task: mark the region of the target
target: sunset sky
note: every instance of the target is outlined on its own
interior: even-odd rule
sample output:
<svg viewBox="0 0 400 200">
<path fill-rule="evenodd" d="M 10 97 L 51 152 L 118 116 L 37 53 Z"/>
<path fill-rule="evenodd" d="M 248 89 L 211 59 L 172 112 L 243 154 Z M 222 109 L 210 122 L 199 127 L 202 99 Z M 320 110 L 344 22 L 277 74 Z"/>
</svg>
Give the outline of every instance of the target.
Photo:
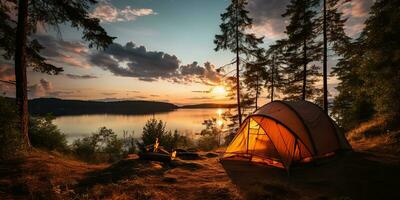
<svg viewBox="0 0 400 200">
<path fill-rule="evenodd" d="M 56 76 L 52 76 L 35 72 L 29 70 L 28 74 L 29 98 L 46 97 L 54 97 L 66 99 L 115 100 L 145 100 L 166 101 L 182 105 L 208 102 L 213 103 L 228 103 L 227 98 L 213 87 L 224 84 L 224 72 L 218 73 L 216 69 L 228 63 L 233 59 L 234 55 L 228 52 L 214 52 L 213 36 L 219 32 L 220 14 L 224 12 L 230 1 L 226 0 L 110 0 L 101 2 L 91 9 L 91 15 L 100 19 L 102 25 L 110 35 L 117 38 L 109 48 L 103 51 L 88 48 L 86 43 L 82 41 L 80 31 L 71 28 L 67 25 L 62 25 L 58 31 L 50 27 L 39 26 L 38 33 L 32 37 L 39 40 L 46 48 L 42 53 L 51 63 L 64 68 L 63 74 Z M 252 31 L 261 36 L 265 36 L 264 44 L 266 48 L 276 40 L 284 36 L 285 21 L 281 16 L 289 0 L 249 0 L 249 9 L 255 23 Z M 374 0 L 354 0 L 340 8 L 349 19 L 346 25 L 346 32 L 354 38 L 363 29 L 363 23 Z M 0 60 L 0 80 L 13 80 L 13 75 L 12 61 Z M 13 86 L 0 82 L 0 91 L 9 97 L 15 94 Z M 337 82 L 334 77 L 329 80 L 331 90 Z M 330 67 L 336 61 L 330 60 Z M 225 72 L 230 72 L 229 67 Z"/>
</svg>

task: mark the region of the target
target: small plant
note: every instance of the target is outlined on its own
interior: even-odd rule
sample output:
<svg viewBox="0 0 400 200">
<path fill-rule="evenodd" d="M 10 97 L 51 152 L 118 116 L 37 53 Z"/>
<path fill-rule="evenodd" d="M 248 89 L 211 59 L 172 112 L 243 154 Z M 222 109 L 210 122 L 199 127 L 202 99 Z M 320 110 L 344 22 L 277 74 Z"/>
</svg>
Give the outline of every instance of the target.
<svg viewBox="0 0 400 200">
<path fill-rule="evenodd" d="M 177 148 L 194 148 L 194 141 L 187 136 L 179 134 L 178 129 L 173 132 L 166 130 L 166 124 L 162 120 L 158 120 L 154 119 L 149 119 L 143 128 L 143 133 L 140 141 L 137 142 L 137 145 L 142 152 L 146 150 L 145 146 L 149 145 L 154 144 L 157 138 L 162 147 L 167 150 L 170 151 Z"/>
<path fill-rule="evenodd" d="M 198 148 L 202 150 L 209 151 L 216 148 L 220 146 L 220 143 L 222 131 L 218 126 L 217 124 L 217 120 L 215 118 L 208 120 L 206 120 L 202 123 L 207 127 L 200 132 L 201 137 L 198 141 Z"/>
<path fill-rule="evenodd" d="M 30 120 L 29 133 L 30 139 L 32 146 L 43 149 L 53 151 L 51 150 L 56 150 L 64 152 L 69 150 L 65 134 L 61 133 L 61 132 L 55 124 L 53 124 L 54 117 L 49 115 L 45 117 L 31 117 Z"/>
<path fill-rule="evenodd" d="M 90 136 L 74 141 L 72 146 L 72 150 L 77 157 L 83 160 L 91 162 L 114 162 L 123 158 L 124 155 L 126 155 L 124 148 L 124 142 L 122 139 L 118 139 L 116 134 L 114 133 L 112 129 L 108 129 L 105 127 L 101 127 L 96 134 L 95 132 Z"/>
<path fill-rule="evenodd" d="M 0 96 L 0 154 L 0 159 L 5 159 L 12 158 L 23 151 L 22 138 L 20 133 L 18 130 L 18 119 L 15 105 L 6 99 Z"/>
</svg>

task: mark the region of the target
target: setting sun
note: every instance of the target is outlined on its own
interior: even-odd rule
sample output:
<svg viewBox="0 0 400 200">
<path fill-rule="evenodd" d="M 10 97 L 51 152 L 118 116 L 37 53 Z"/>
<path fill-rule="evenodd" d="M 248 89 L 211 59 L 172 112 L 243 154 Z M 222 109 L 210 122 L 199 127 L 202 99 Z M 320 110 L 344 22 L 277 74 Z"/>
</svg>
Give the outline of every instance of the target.
<svg viewBox="0 0 400 200">
<path fill-rule="evenodd" d="M 214 86 L 216 87 L 212 88 L 211 93 L 217 96 L 218 97 L 225 97 L 227 93 L 227 92 L 224 86 Z"/>
</svg>

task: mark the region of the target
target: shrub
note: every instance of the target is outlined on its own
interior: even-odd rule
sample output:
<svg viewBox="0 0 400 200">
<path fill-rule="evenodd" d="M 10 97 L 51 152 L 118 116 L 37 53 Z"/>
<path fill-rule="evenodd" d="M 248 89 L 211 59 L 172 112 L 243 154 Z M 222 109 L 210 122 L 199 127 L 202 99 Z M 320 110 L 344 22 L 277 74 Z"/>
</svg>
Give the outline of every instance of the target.
<svg viewBox="0 0 400 200">
<path fill-rule="evenodd" d="M 132 154 L 137 152 L 136 144 L 138 139 L 134 138 L 134 133 L 133 131 L 130 135 L 128 132 L 129 131 L 123 131 L 123 137 L 122 139 L 125 152 L 125 154 Z"/>
<path fill-rule="evenodd" d="M 117 161 L 121 159 L 125 156 L 132 151 L 135 151 L 136 147 L 134 146 L 135 140 L 132 135 L 128 136 L 126 135 L 123 139 L 119 139 L 112 129 L 108 129 L 105 127 L 101 127 L 96 134 L 94 133 L 90 136 L 80 139 L 75 140 L 72 146 L 72 150 L 75 155 L 80 159 L 90 162 L 113 162 Z"/>
<path fill-rule="evenodd" d="M 139 148 L 141 152 L 145 151 L 147 145 L 149 145 L 154 144 L 157 138 L 161 146 L 170 151 L 178 147 L 179 140 L 184 136 L 180 136 L 176 130 L 173 135 L 171 131 L 166 131 L 166 123 L 165 123 L 161 120 L 157 120 L 153 118 L 148 120 L 143 128 L 143 133 L 141 139 L 141 141 L 137 143 Z"/>
<path fill-rule="evenodd" d="M 199 149 L 203 150 L 208 151 L 212 150 L 220 146 L 220 139 L 222 132 L 222 130 L 217 126 L 216 119 L 214 118 L 212 119 L 203 121 L 205 122 L 202 124 L 206 126 L 206 128 L 202 130 L 200 134 L 201 136 L 199 139 L 197 144 Z"/>
<path fill-rule="evenodd" d="M 51 150 L 66 151 L 69 149 L 67 143 L 65 134 L 61 133 L 61 132 L 56 125 L 52 123 L 55 117 L 49 116 L 44 117 L 30 117 L 29 135 L 32 146 L 43 149 L 47 150 Z"/>
<path fill-rule="evenodd" d="M 197 145 L 198 145 L 198 149 L 206 151 L 209 151 L 217 148 L 218 146 L 219 148 L 219 141 L 217 136 L 215 135 L 206 135 L 199 138 Z"/>
<path fill-rule="evenodd" d="M 22 138 L 20 133 L 18 130 L 18 117 L 15 104 L 11 103 L 11 101 L 0 96 L 0 155 L 0 159 L 5 159 L 12 158 L 16 156 L 23 151 Z"/>
</svg>

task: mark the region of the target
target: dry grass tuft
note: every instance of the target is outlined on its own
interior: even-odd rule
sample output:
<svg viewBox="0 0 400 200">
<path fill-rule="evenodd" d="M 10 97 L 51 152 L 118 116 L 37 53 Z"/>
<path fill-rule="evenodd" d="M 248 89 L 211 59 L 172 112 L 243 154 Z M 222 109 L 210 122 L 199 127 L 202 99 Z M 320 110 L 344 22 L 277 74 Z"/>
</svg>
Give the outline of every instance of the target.
<svg viewBox="0 0 400 200">
<path fill-rule="evenodd" d="M 389 153 L 393 153 L 395 154 L 400 153 L 400 131 L 393 131 L 385 130 L 386 122 L 385 118 L 377 118 L 366 122 L 362 123 L 356 128 L 348 132 L 347 137 L 349 141 L 355 149 L 359 150 L 368 151 L 375 151 Z"/>
</svg>

